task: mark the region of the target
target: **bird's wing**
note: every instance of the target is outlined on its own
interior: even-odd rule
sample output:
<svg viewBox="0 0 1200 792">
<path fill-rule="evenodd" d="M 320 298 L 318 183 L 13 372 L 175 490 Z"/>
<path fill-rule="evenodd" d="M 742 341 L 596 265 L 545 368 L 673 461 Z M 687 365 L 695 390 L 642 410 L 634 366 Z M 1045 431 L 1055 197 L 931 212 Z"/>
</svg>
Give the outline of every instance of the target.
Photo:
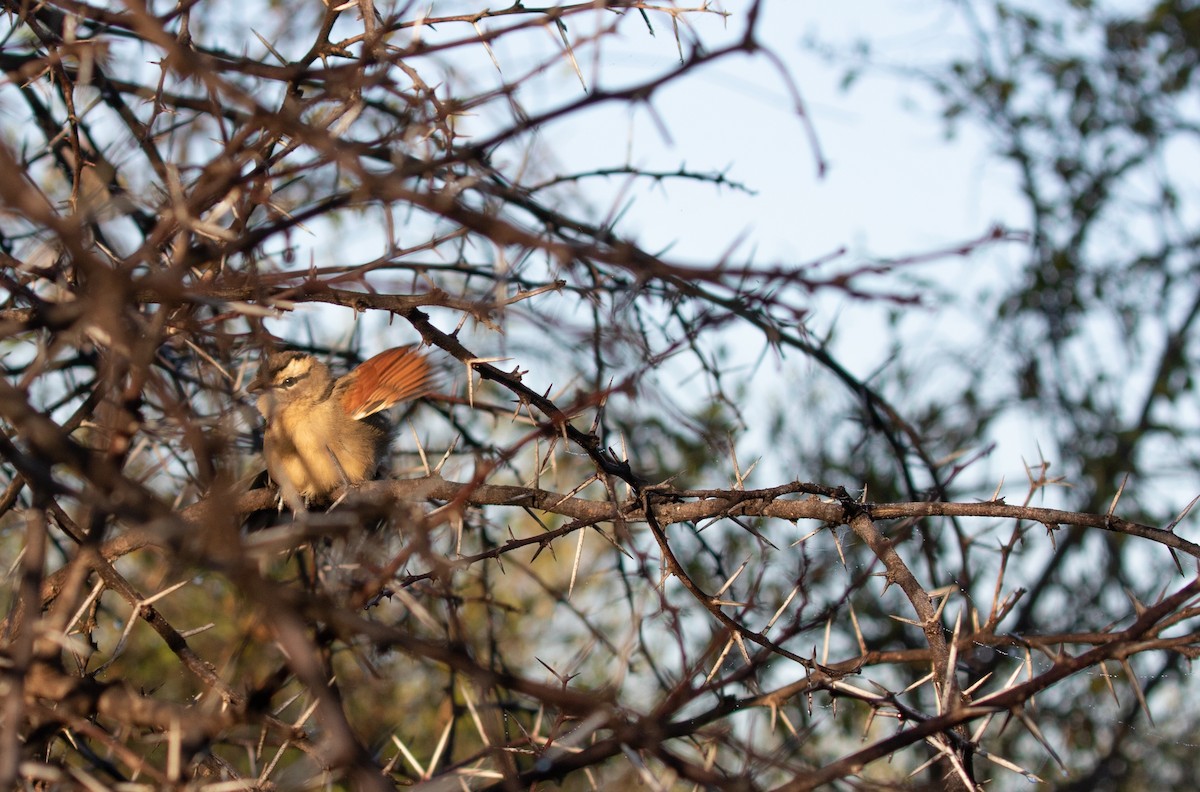
<svg viewBox="0 0 1200 792">
<path fill-rule="evenodd" d="M 343 409 L 354 419 L 360 420 L 405 400 L 417 398 L 429 392 L 434 385 L 434 373 L 426 357 L 418 352 L 415 346 L 390 349 L 369 359 L 340 379 L 337 385 Z"/>
</svg>

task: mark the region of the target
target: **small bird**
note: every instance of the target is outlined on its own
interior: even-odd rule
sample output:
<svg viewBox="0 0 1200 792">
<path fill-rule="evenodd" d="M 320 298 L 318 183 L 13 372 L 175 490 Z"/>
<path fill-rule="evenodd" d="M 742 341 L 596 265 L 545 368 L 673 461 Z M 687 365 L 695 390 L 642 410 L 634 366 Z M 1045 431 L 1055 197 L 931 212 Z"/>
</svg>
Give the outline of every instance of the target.
<svg viewBox="0 0 1200 792">
<path fill-rule="evenodd" d="M 387 446 L 389 431 L 386 417 L 380 412 L 402 401 L 418 398 L 430 392 L 434 377 L 428 358 L 413 347 L 400 347 L 377 354 L 343 376 L 335 379 L 327 366 L 312 355 L 292 350 L 268 355 L 248 390 L 259 393 L 256 405 L 265 418 L 264 455 L 270 478 L 278 484 L 284 501 L 293 507 L 326 503 L 334 491 L 346 484 L 357 484 L 375 475 Z"/>
</svg>

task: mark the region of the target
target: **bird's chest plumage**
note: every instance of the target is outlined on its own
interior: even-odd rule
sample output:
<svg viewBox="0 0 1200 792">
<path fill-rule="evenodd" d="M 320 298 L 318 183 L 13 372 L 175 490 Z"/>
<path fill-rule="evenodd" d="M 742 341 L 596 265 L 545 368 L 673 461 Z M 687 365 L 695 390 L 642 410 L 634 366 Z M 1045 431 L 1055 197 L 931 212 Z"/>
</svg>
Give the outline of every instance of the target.
<svg viewBox="0 0 1200 792">
<path fill-rule="evenodd" d="M 296 402 L 269 411 L 264 437 L 264 451 L 271 477 L 282 487 L 292 487 L 298 495 L 308 500 L 323 500 L 344 483 L 357 484 L 373 476 L 379 464 L 386 433 L 372 423 L 353 420 L 338 412 L 332 398 L 316 402 Z"/>
</svg>

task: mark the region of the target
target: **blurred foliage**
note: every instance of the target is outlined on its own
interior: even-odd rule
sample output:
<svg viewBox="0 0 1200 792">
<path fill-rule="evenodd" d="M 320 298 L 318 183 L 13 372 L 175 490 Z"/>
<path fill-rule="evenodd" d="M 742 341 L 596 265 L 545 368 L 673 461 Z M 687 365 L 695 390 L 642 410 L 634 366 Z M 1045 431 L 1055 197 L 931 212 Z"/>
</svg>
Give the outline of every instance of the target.
<svg viewBox="0 0 1200 792">
<path fill-rule="evenodd" d="M 967 29 L 971 44 L 938 68 L 890 64 L 869 44 L 839 53 L 850 88 L 865 76 L 891 70 L 934 90 L 950 135 L 966 125 L 982 132 L 1020 191 L 1030 220 L 1029 252 L 1001 292 L 972 292 L 969 281 L 948 301 L 964 307 L 964 337 L 987 339 L 978 348 L 944 339 L 921 353 L 920 316 L 895 326 L 897 354 L 878 377 L 932 454 L 952 454 L 986 472 L 993 467 L 975 455 L 1016 425 L 1035 438 L 1043 458 L 1027 460 L 1033 493 L 1065 508 L 1106 513 L 1119 491 L 1119 514 L 1152 525 L 1172 525 L 1199 490 L 1200 431 L 1194 387 L 1200 305 L 1198 257 L 1200 207 L 1191 185 L 1198 122 L 1194 80 L 1200 49 L 1200 5 L 1182 0 L 1134 3 L 1063 2 L 950 3 L 954 30 Z M 1060 726 L 1048 741 L 1060 750 L 1069 789 L 1176 788 L 1200 783 L 1185 749 L 1198 725 L 1190 716 L 1149 724 L 1135 697 L 1115 681 L 1120 706 L 1093 706 L 1091 696 L 1060 691 L 1038 697 L 1041 714 Z M 1115 619 L 1133 597 L 1149 603 L 1161 596 L 1173 563 L 1120 536 L 1073 528 L 1051 532 L 1052 546 L 1030 554 L 1008 577 L 1028 589 L 1012 616 L 1015 632 Z M 926 556 L 940 564 L 961 553 L 956 579 L 976 603 L 992 598 L 988 571 L 999 557 L 987 547 L 988 537 L 954 531 L 926 535 Z M 865 427 L 854 453 L 810 447 L 803 457 L 816 477 L 844 476 L 889 491 L 887 444 Z M 1169 656 L 1136 664 L 1152 712 L 1171 711 L 1180 688 L 1191 690 L 1187 664 Z M 962 493 L 988 498 L 994 485 L 967 466 Z M 1009 729 L 1001 742 L 1010 756 L 1033 748 L 1025 735 Z M 954 355 L 950 376 L 939 376 L 928 361 Z M 1034 525 L 1022 542 L 1028 547 L 1042 527 Z M 1055 776 L 1052 762 L 1030 769 Z"/>
</svg>

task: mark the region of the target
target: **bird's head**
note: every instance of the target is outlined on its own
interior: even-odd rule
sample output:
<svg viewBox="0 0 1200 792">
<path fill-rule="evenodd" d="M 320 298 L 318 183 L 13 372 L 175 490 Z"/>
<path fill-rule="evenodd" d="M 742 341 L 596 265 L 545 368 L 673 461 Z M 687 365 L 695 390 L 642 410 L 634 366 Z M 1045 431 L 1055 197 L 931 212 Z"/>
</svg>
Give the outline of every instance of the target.
<svg viewBox="0 0 1200 792">
<path fill-rule="evenodd" d="M 264 359 L 257 376 L 247 387 L 250 392 L 259 394 L 257 402 L 260 412 L 265 416 L 289 404 L 309 402 L 315 402 L 327 396 L 331 386 L 331 375 L 328 368 L 312 355 L 295 351 L 288 351 L 269 355 Z"/>
</svg>

